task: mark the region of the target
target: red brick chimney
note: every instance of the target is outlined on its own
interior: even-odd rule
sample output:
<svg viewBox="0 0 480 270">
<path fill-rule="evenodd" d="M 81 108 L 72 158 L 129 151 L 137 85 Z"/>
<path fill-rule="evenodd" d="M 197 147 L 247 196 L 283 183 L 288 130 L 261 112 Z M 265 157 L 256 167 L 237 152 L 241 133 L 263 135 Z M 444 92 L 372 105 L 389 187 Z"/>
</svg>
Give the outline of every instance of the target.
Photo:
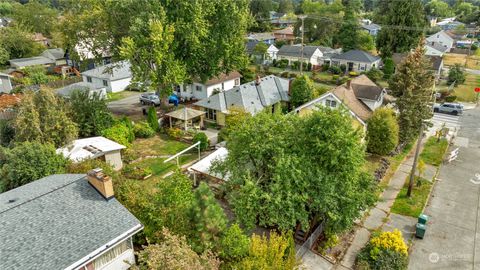
<svg viewBox="0 0 480 270">
<path fill-rule="evenodd" d="M 106 199 L 108 200 L 114 197 L 113 185 L 111 177 L 103 173 L 103 171 L 101 168 L 97 168 L 92 170 L 87 173 L 88 182 Z"/>
</svg>

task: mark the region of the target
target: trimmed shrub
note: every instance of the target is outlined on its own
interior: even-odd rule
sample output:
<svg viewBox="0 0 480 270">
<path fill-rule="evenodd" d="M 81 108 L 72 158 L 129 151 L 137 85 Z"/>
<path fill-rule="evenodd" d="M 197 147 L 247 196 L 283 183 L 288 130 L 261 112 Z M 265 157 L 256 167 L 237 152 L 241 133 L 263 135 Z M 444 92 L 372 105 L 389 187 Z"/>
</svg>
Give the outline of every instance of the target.
<svg viewBox="0 0 480 270">
<path fill-rule="evenodd" d="M 312 100 L 314 93 L 315 88 L 313 82 L 305 75 L 303 75 L 293 81 L 291 85 L 291 94 L 290 100 L 291 104 L 295 107 L 297 107 L 311 100 Z"/>
<path fill-rule="evenodd" d="M 141 121 L 143 122 L 139 122 L 134 125 L 134 131 L 135 137 L 142 138 L 149 138 L 155 135 L 155 132 L 147 122 Z"/>
<path fill-rule="evenodd" d="M 453 95 L 448 95 L 450 96 L 446 96 L 445 99 L 446 102 L 454 102 L 457 98 L 457 96 Z"/>
<path fill-rule="evenodd" d="M 365 74 L 368 78 L 374 82 L 376 82 L 383 78 L 384 77 L 384 73 L 380 70 L 375 68 L 372 68 L 372 69 L 365 73 Z"/>
<path fill-rule="evenodd" d="M 308 71 L 312 70 L 312 64 L 309 62 L 307 65 L 307 69 Z"/>
<path fill-rule="evenodd" d="M 349 76 L 354 77 L 358 76 L 360 74 L 356 73 L 358 72 L 353 71 L 349 72 Z"/>
<path fill-rule="evenodd" d="M 340 67 L 340 71 L 341 69 L 342 73 L 345 73 L 347 69 L 346 65 L 345 64 L 341 64 Z"/>
<path fill-rule="evenodd" d="M 357 269 L 388 270 L 388 269 L 395 270 L 400 270 L 407 269 L 408 265 L 408 248 L 403 239 L 401 232 L 396 229 L 392 232 L 383 232 L 374 234 L 368 243 L 358 254 L 356 263 Z"/>
<path fill-rule="evenodd" d="M 127 127 L 125 123 L 121 122 L 118 122 L 118 123 L 102 132 L 102 136 L 103 136 L 114 141 L 127 147 L 131 146 L 130 145 L 131 130 Z"/>
<path fill-rule="evenodd" d="M 333 74 L 338 74 L 342 73 L 342 69 L 341 71 L 340 67 L 336 66 L 332 66 L 334 65 L 328 67 L 328 71 Z"/>
<path fill-rule="evenodd" d="M 277 67 L 280 68 L 286 68 L 288 65 L 288 60 L 284 59 L 280 59 L 282 60 L 277 61 Z"/>
<path fill-rule="evenodd" d="M 150 126 L 155 132 L 159 130 L 159 126 L 157 114 L 156 110 L 154 106 L 150 107 L 149 107 L 147 115 L 147 120 Z"/>
<path fill-rule="evenodd" d="M 209 146 L 209 140 L 205 133 L 200 132 L 196 134 L 195 134 L 192 140 L 194 144 L 195 143 L 199 141 L 200 141 L 200 150 L 202 151 L 206 150 Z"/>
<path fill-rule="evenodd" d="M 183 135 L 183 131 L 181 129 L 173 127 L 174 128 L 167 128 L 166 131 L 167 135 L 169 135 L 171 137 L 176 139 L 180 139 Z"/>
<path fill-rule="evenodd" d="M 368 121 L 367 132 L 367 150 L 371 153 L 373 153 L 381 155 L 385 155 L 389 153 L 394 150 L 398 143 L 399 137 L 399 128 L 394 111 L 390 109 L 386 108 L 380 108 L 375 110 L 372 116 Z"/>
</svg>

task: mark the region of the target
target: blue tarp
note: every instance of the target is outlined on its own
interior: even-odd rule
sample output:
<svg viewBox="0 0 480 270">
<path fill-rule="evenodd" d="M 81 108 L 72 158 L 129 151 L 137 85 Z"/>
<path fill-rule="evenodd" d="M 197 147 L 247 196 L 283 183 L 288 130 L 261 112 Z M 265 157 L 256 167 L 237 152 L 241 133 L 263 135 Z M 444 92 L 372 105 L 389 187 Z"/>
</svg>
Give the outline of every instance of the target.
<svg viewBox="0 0 480 270">
<path fill-rule="evenodd" d="M 173 104 L 171 103 L 175 104 L 173 105 L 177 107 L 179 103 L 179 99 L 178 96 L 177 96 L 173 94 L 174 95 L 170 95 L 168 100 L 169 104 Z"/>
</svg>

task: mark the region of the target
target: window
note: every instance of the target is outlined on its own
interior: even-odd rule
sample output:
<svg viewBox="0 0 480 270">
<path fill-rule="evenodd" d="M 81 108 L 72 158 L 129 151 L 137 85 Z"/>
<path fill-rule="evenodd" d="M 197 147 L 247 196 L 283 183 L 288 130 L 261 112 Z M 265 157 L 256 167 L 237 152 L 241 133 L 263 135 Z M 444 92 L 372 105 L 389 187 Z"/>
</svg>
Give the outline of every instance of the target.
<svg viewBox="0 0 480 270">
<path fill-rule="evenodd" d="M 216 110 L 210 109 L 206 109 L 206 118 L 212 120 L 216 121 Z"/>
<path fill-rule="evenodd" d="M 86 78 L 88 83 L 92 83 L 92 78 L 88 76 Z"/>
<path fill-rule="evenodd" d="M 195 87 L 196 91 L 200 91 L 200 93 L 203 89 L 204 88 L 200 85 L 196 85 Z"/>
<path fill-rule="evenodd" d="M 108 87 L 108 81 L 107 80 L 103 80 L 103 86 Z"/>
<path fill-rule="evenodd" d="M 332 100 L 326 100 L 326 106 L 329 107 L 335 108 L 337 105 L 336 101 Z"/>
<path fill-rule="evenodd" d="M 235 86 L 236 86 L 240 85 L 240 79 L 235 79 Z"/>
</svg>

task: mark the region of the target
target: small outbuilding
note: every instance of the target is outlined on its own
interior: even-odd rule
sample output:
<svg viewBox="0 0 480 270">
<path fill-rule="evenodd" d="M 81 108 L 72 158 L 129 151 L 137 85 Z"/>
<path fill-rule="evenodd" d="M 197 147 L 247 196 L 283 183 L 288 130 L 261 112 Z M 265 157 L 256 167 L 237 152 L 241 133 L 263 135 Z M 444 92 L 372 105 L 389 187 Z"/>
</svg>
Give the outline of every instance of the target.
<svg viewBox="0 0 480 270">
<path fill-rule="evenodd" d="M 74 162 L 80 162 L 87 159 L 100 159 L 111 165 L 116 170 L 120 170 L 123 166 L 121 155 L 121 150 L 126 148 L 126 147 L 104 137 L 98 136 L 100 137 L 93 137 L 75 140 L 69 145 L 65 147 L 57 149 L 57 153 L 61 153 L 65 157 L 69 159 Z"/>
<path fill-rule="evenodd" d="M 172 118 L 175 119 L 183 121 L 183 126 L 184 130 L 187 130 L 189 125 L 193 126 L 197 129 L 203 128 L 204 124 L 203 122 L 205 113 L 204 111 L 197 110 L 190 108 L 184 107 L 184 108 L 176 110 L 166 114 L 169 118 L 169 124 L 171 129 L 173 126 Z M 200 120 L 199 121 L 197 126 L 194 126 L 194 120 L 196 119 Z"/>
<path fill-rule="evenodd" d="M 209 184 L 215 188 L 218 188 L 224 181 L 228 181 L 228 175 L 222 176 L 221 174 L 210 171 L 213 162 L 218 161 L 222 161 L 226 159 L 228 155 L 228 151 L 226 147 L 221 147 L 216 150 L 204 158 L 199 161 L 188 168 L 188 170 L 193 176 L 195 184 L 198 178 L 203 179 L 209 179 Z"/>
</svg>

